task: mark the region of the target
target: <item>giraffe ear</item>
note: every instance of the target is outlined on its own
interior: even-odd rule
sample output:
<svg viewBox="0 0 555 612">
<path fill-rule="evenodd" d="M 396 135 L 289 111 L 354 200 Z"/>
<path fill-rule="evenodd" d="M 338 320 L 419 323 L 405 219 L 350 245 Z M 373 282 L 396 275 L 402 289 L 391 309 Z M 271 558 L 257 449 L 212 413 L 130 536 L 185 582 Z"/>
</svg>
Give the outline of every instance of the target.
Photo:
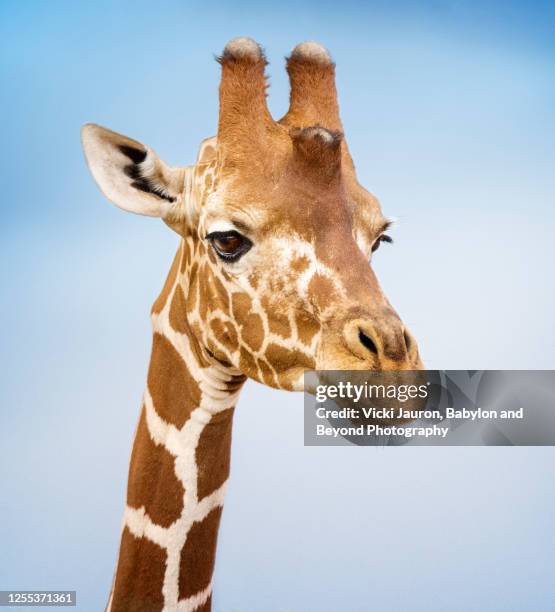
<svg viewBox="0 0 555 612">
<path fill-rule="evenodd" d="M 166 165 L 152 149 L 139 142 L 94 124 L 87 124 L 82 127 L 81 136 L 82 144 L 89 169 L 103 194 L 112 202 L 122 209 L 139 214 L 161 218 L 167 220 L 177 220 L 183 215 L 183 191 L 185 175 L 185 168 L 173 168 Z"/>
</svg>

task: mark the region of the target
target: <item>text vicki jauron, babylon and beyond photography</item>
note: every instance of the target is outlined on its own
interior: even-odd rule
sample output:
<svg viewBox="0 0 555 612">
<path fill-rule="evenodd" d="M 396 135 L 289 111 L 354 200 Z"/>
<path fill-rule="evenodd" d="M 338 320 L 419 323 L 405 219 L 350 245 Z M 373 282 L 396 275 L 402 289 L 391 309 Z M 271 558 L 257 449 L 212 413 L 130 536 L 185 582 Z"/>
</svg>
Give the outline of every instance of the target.
<svg viewBox="0 0 555 612">
<path fill-rule="evenodd" d="M 316 410 L 316 417 L 322 419 L 346 419 L 350 420 L 367 419 L 375 420 L 416 419 L 421 419 L 441 421 L 447 419 L 459 419 L 470 420 L 508 418 L 518 419 L 523 417 L 523 409 L 511 411 L 486 410 L 481 408 L 471 409 L 462 408 L 458 409 L 448 407 L 442 410 L 434 409 L 425 409 L 385 408 L 368 407 L 354 408 L 349 407 L 338 409 L 330 409 L 320 405 Z M 510 411 L 511 415 L 503 414 Z"/>
</svg>

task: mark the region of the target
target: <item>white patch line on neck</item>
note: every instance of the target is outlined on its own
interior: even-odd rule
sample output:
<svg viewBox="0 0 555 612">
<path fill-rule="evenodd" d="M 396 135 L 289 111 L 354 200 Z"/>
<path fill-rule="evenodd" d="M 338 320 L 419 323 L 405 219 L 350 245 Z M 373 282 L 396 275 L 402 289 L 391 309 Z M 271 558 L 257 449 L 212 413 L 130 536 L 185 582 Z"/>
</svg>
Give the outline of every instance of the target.
<svg viewBox="0 0 555 612">
<path fill-rule="evenodd" d="M 199 607 L 207 601 L 212 591 L 212 581 L 210 584 L 202 591 L 192 596 L 187 599 L 179 601 L 177 605 L 177 612 L 193 612 Z"/>
</svg>

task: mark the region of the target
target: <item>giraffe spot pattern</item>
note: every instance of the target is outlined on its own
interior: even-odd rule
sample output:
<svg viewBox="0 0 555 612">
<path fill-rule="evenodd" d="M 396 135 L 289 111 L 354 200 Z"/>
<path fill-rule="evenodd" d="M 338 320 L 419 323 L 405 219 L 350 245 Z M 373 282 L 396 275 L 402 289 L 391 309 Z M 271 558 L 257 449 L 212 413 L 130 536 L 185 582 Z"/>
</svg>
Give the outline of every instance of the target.
<svg viewBox="0 0 555 612">
<path fill-rule="evenodd" d="M 204 428 L 199 440 L 196 452 L 196 460 L 199 468 L 198 475 L 197 494 L 199 501 L 222 486 L 229 476 L 232 426 L 232 421 L 234 409 L 229 409 L 215 415 Z"/>
<path fill-rule="evenodd" d="M 179 599 L 188 598 L 209 586 L 214 567 L 218 530 L 222 511 L 222 507 L 216 507 L 200 522 L 194 523 L 190 530 L 186 541 L 181 553 L 179 577 Z"/>
<path fill-rule="evenodd" d="M 148 387 L 156 410 L 162 419 L 180 429 L 188 419 L 192 411 L 200 404 L 200 389 L 184 361 L 168 339 L 159 333 L 154 333 L 151 360 L 148 375 Z"/>
<path fill-rule="evenodd" d="M 297 311 L 295 314 L 295 319 L 299 340 L 306 345 L 310 345 L 314 337 L 320 330 L 321 326 L 317 319 L 304 311 Z"/>
<path fill-rule="evenodd" d="M 316 305 L 321 312 L 333 304 L 334 301 L 338 299 L 336 288 L 331 280 L 322 274 L 316 273 L 311 279 L 308 286 L 308 292 L 312 300 Z"/>
<path fill-rule="evenodd" d="M 159 612 L 163 609 L 164 601 L 162 590 L 164 578 L 166 555 L 165 551 L 156 544 L 143 537 L 137 539 L 126 526 L 122 532 L 118 567 L 115 580 L 111 612 Z"/>
<path fill-rule="evenodd" d="M 234 326 L 229 320 L 224 322 L 220 319 L 212 319 L 210 326 L 216 340 L 217 340 L 232 354 L 237 348 L 238 340 L 238 336 Z"/>
<path fill-rule="evenodd" d="M 258 372 L 256 361 L 252 354 L 242 345 L 240 352 L 239 369 L 247 375 L 256 377 Z"/>
<path fill-rule="evenodd" d="M 255 313 L 250 313 L 245 319 L 241 328 L 241 338 L 250 349 L 256 352 L 261 349 L 264 338 L 264 330 L 261 317 Z"/>
<path fill-rule="evenodd" d="M 267 348 L 265 354 L 267 361 L 272 364 L 279 364 L 279 366 L 285 370 L 289 368 L 299 368 L 303 367 L 309 369 L 313 369 L 315 364 L 314 359 L 311 357 L 295 349 L 288 349 L 273 343 L 270 343 Z"/>
<path fill-rule="evenodd" d="M 189 330 L 187 322 L 185 297 L 180 285 L 178 284 L 175 289 L 170 308 L 169 317 L 170 324 L 174 330 L 180 333 L 186 334 Z"/>
<path fill-rule="evenodd" d="M 250 297 L 245 293 L 241 292 L 233 292 L 231 301 L 232 305 L 232 315 L 235 320 L 239 323 L 243 321 L 247 316 L 250 310 L 252 305 L 252 301 Z"/>
<path fill-rule="evenodd" d="M 263 309 L 267 314 L 269 332 L 278 335 L 285 339 L 292 335 L 292 329 L 287 315 L 281 311 L 277 304 L 271 302 L 266 296 L 261 298 L 261 305 Z"/>
<path fill-rule="evenodd" d="M 164 527 L 168 527 L 180 517 L 183 507 L 184 488 L 176 476 L 173 456 L 162 446 L 156 445 L 152 439 L 148 430 L 145 409 L 143 405 L 131 457 L 129 472 L 127 499 L 128 503 L 131 507 L 138 508 L 144 507 L 146 513 L 152 521 Z"/>
</svg>

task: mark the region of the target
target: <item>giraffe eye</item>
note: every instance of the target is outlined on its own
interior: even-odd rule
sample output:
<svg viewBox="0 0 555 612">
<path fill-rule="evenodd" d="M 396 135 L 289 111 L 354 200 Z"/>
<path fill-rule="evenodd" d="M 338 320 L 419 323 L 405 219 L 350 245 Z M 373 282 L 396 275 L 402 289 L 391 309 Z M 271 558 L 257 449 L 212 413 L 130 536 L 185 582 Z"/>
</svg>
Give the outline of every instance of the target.
<svg viewBox="0 0 555 612">
<path fill-rule="evenodd" d="M 252 247 L 252 242 L 247 238 L 234 230 L 221 232 L 213 232 L 205 236 L 211 243 L 218 256 L 223 260 L 227 262 L 235 262 Z"/>
<path fill-rule="evenodd" d="M 372 246 L 371 251 L 374 252 L 378 249 L 382 242 L 392 243 L 393 239 L 388 235 L 385 234 L 381 234 L 376 240 Z"/>
</svg>

